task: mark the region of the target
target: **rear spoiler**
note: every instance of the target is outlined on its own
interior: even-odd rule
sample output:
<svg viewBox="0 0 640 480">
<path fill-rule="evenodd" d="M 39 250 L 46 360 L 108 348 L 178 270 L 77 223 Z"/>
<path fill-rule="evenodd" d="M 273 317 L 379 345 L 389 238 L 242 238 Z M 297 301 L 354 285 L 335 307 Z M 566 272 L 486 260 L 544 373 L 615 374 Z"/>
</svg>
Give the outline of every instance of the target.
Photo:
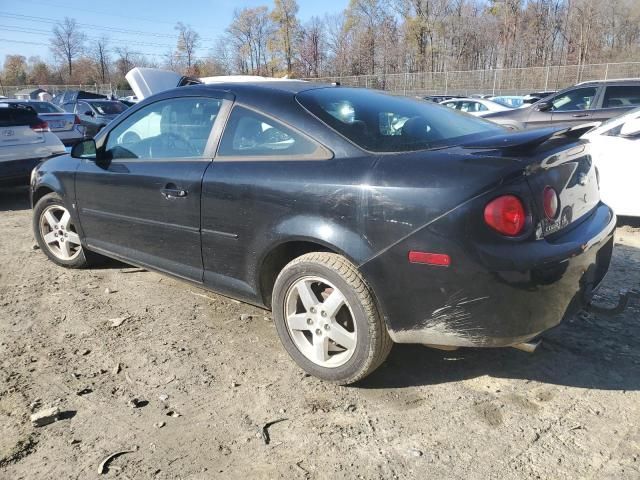
<svg viewBox="0 0 640 480">
<path fill-rule="evenodd" d="M 510 153 L 521 153 L 525 151 L 532 150 L 549 140 L 555 138 L 564 137 L 570 139 L 576 139 L 595 127 L 599 125 L 599 122 L 593 122 L 572 127 L 560 126 L 526 130 L 513 133 L 505 133 L 488 137 L 463 145 L 463 148 L 472 149 L 498 149 Z"/>
</svg>

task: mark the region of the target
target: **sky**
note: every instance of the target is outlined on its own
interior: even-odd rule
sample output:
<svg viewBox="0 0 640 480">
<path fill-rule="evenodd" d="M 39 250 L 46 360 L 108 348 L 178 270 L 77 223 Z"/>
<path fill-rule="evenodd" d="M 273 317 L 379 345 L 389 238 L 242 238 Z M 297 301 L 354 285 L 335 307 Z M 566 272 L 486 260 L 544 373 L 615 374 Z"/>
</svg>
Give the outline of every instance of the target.
<svg viewBox="0 0 640 480">
<path fill-rule="evenodd" d="M 155 59 L 159 61 L 176 43 L 175 24 L 180 21 L 193 27 L 201 36 L 202 44 L 197 54 L 203 56 L 211 49 L 216 38 L 223 34 L 231 20 L 234 9 L 266 5 L 272 9 L 274 0 L 202 0 L 198 1 L 182 0 L 118 0 L 95 2 L 72 0 L 43 1 L 39 0 L 0 0 L 0 65 L 7 54 L 20 54 L 26 57 L 38 56 L 46 60 L 52 58 L 48 43 L 54 24 L 67 16 L 78 21 L 89 40 L 105 35 L 111 37 L 111 48 L 126 44 L 131 50 L 155 55 Z M 313 16 L 337 13 L 346 8 L 349 0 L 298 0 L 300 21 L 304 22 Z"/>
</svg>

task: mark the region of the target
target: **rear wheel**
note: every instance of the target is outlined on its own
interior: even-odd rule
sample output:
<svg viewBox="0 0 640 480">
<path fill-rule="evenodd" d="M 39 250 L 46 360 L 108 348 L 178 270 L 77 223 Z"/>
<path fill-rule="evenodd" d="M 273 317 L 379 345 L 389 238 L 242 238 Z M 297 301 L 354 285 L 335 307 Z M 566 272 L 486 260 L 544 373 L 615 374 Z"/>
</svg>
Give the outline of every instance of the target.
<svg viewBox="0 0 640 480">
<path fill-rule="evenodd" d="M 74 224 L 70 213 L 59 196 L 55 193 L 51 193 L 42 197 L 34 207 L 33 226 L 35 238 L 42 251 L 56 264 L 70 268 L 81 268 L 88 265 L 87 257 L 82 247 L 79 235 Z"/>
<path fill-rule="evenodd" d="M 341 384 L 354 383 L 374 371 L 386 358 L 392 346 L 392 342 L 376 306 L 373 294 L 354 265 L 340 255 L 322 252 L 305 254 L 292 261 L 282 270 L 275 283 L 273 295 L 273 310 L 277 330 L 284 347 L 297 364 L 307 372 L 319 378 Z"/>
</svg>

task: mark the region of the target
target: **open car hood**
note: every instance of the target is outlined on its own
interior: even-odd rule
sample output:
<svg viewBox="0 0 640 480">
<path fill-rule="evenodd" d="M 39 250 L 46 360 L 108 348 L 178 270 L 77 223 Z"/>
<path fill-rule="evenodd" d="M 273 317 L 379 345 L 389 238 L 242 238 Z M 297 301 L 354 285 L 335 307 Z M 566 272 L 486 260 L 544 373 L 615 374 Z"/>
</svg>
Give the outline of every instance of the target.
<svg viewBox="0 0 640 480">
<path fill-rule="evenodd" d="M 234 83 L 243 82 L 277 81 L 288 80 L 285 78 L 271 78 L 259 76 L 243 75 L 218 76 L 197 78 L 183 76 L 175 72 L 171 71 L 153 68 L 142 68 L 136 67 L 129 71 L 125 77 L 139 100 L 142 100 L 152 95 L 172 88 L 196 84 Z"/>
</svg>

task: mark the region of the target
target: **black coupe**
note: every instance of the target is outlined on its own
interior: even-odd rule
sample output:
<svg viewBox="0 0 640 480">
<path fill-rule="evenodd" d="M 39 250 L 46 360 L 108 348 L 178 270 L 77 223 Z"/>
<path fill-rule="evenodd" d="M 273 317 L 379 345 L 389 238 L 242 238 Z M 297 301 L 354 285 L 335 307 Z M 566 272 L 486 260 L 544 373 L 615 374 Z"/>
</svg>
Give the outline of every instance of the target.
<svg viewBox="0 0 640 480">
<path fill-rule="evenodd" d="M 587 302 L 609 268 L 616 217 L 599 199 L 598 178 L 581 131 L 558 127 L 509 134 L 504 128 L 435 104 L 368 90 L 293 81 L 190 85 L 157 94 L 128 109 L 95 137 L 75 146 L 71 154 L 50 159 L 34 170 L 31 181 L 34 232 L 41 249 L 53 262 L 66 267 L 84 267 L 102 255 L 163 272 L 273 311 L 278 334 L 286 350 L 304 370 L 323 379 L 345 384 L 364 378 L 384 361 L 394 342 L 453 347 L 515 346 L 532 339 Z"/>
</svg>

